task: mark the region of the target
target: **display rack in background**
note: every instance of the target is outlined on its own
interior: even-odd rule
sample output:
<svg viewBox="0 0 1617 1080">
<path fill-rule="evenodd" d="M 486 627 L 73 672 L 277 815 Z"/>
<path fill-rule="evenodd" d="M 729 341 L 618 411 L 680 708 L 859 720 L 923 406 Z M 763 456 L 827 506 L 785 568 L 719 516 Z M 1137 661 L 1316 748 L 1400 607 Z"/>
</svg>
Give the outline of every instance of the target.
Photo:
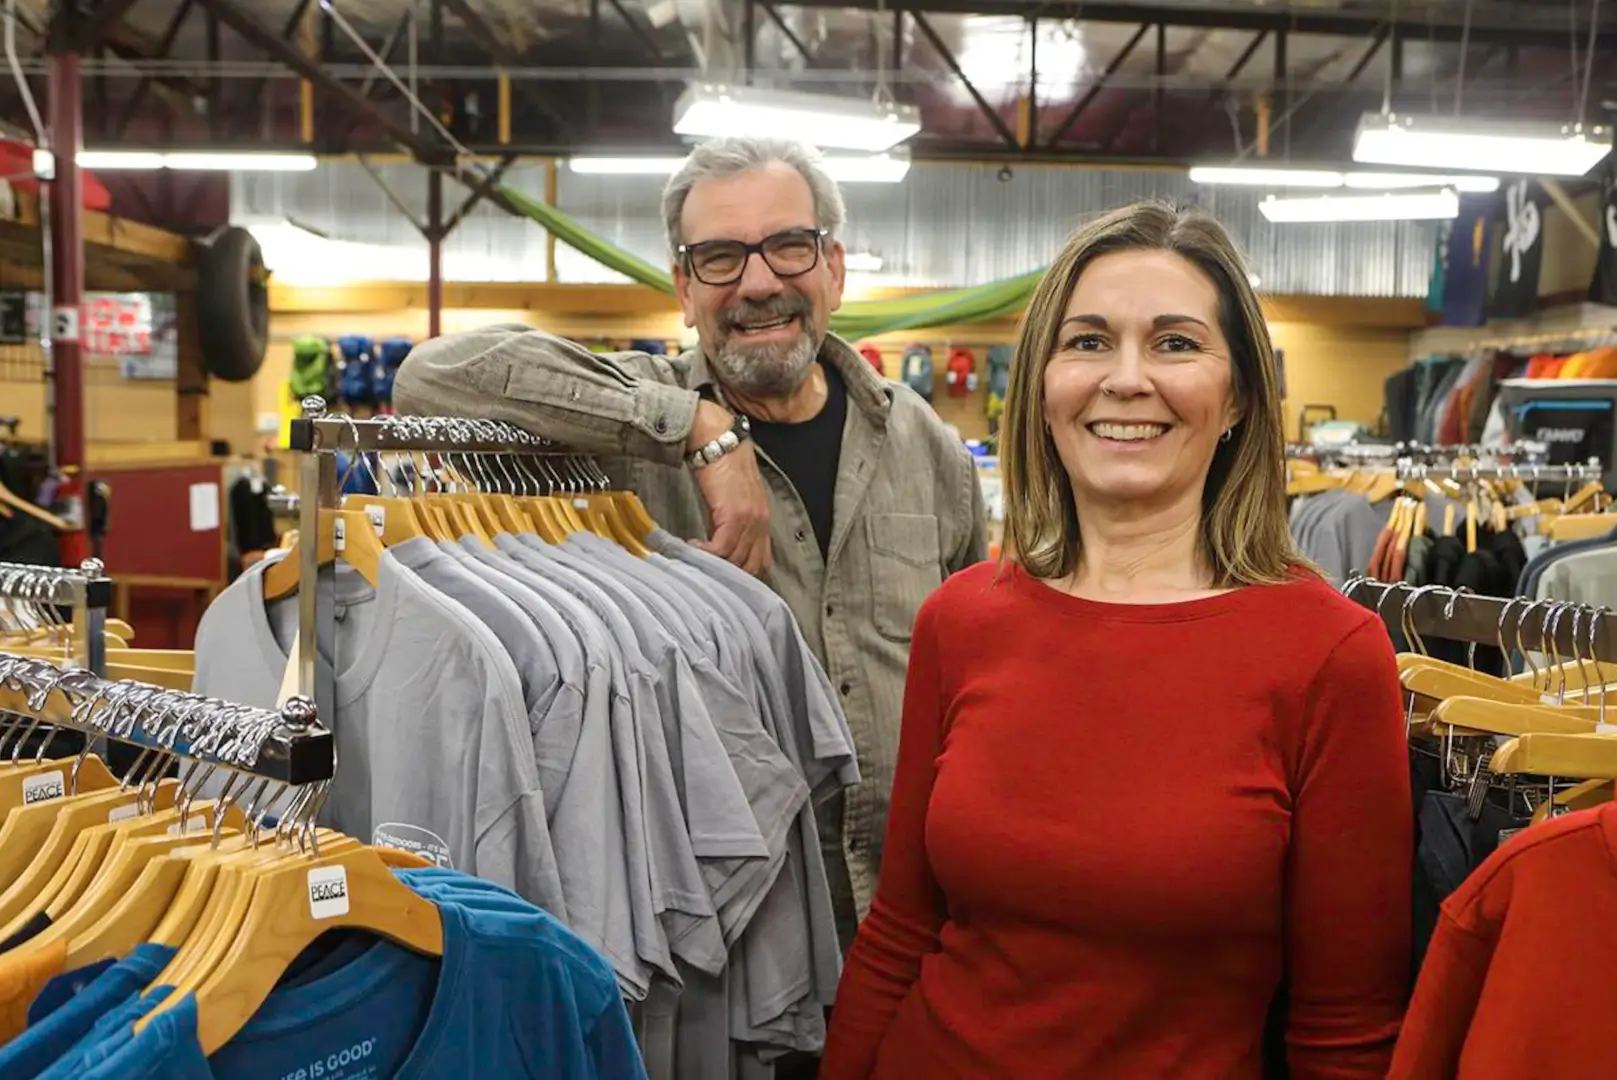
<svg viewBox="0 0 1617 1080">
<path fill-rule="evenodd" d="M 1548 443 L 1550 463 L 1580 462 L 1593 458 L 1617 464 L 1617 432 L 1612 419 L 1617 404 L 1617 330 L 1608 325 L 1474 339 L 1462 348 L 1424 358 L 1385 380 L 1384 408 L 1389 436 L 1395 440 L 1440 443 L 1476 443 L 1498 448 L 1520 437 Z"/>
</svg>

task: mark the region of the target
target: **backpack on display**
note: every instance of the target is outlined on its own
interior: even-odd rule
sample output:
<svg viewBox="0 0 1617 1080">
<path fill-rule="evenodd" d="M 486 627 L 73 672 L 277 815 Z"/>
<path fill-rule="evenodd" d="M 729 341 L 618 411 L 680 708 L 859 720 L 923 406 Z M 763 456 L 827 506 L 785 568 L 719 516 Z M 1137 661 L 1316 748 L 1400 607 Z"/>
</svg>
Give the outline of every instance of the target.
<svg viewBox="0 0 1617 1080">
<path fill-rule="evenodd" d="M 929 403 L 933 400 L 935 380 L 932 352 L 930 347 L 923 345 L 911 345 L 904 353 L 901 367 L 902 381 Z"/>
<path fill-rule="evenodd" d="M 347 404 L 371 404 L 375 402 L 374 375 L 372 368 L 374 345 L 369 337 L 358 335 L 344 335 L 337 340 L 341 355 L 340 390 L 341 399 Z"/>
<path fill-rule="evenodd" d="M 372 366 L 373 374 L 372 387 L 377 404 L 390 405 L 394 379 L 399 368 L 412 349 L 413 344 L 408 338 L 396 337 L 383 340 L 376 349 L 376 360 Z"/>
<path fill-rule="evenodd" d="M 329 346 L 325 339 L 311 335 L 295 337 L 292 343 L 292 363 L 288 383 L 292 398 L 298 401 L 312 395 L 331 399 L 330 370 L 331 355 Z"/>
</svg>

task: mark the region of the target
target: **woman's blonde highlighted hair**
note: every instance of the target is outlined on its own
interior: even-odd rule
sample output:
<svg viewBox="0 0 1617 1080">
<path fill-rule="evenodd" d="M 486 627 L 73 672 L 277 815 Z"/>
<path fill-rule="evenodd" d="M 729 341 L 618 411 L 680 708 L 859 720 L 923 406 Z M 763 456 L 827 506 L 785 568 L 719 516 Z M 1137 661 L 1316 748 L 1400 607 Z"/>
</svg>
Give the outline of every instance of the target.
<svg viewBox="0 0 1617 1080">
<path fill-rule="evenodd" d="M 1290 534 L 1286 501 L 1282 404 L 1276 362 L 1266 323 L 1240 252 L 1224 228 L 1209 215 L 1148 200 L 1117 209 L 1083 226 L 1069 239 L 1037 287 L 1020 325 L 1001 424 L 1000 453 L 1005 492 L 1005 550 L 1033 576 L 1045 579 L 1060 578 L 1076 571 L 1080 547 L 1076 507 L 1070 482 L 1044 419 L 1044 370 L 1054 351 L 1068 300 L 1083 270 L 1099 256 L 1127 250 L 1169 250 L 1189 260 L 1212 280 L 1219 294 L 1219 321 L 1231 352 L 1233 388 L 1240 417 L 1228 442 L 1219 443 L 1207 477 L 1203 500 L 1202 546 L 1217 587 L 1278 583 L 1307 564 Z"/>
</svg>

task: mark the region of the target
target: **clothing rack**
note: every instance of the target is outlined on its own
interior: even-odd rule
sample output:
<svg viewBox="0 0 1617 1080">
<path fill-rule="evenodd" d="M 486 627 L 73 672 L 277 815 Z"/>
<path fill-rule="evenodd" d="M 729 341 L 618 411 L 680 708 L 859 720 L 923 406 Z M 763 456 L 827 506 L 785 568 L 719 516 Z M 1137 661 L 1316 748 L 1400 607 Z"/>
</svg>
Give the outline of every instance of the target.
<svg viewBox="0 0 1617 1080">
<path fill-rule="evenodd" d="M 1415 442 L 1380 443 L 1347 443 L 1340 445 L 1288 444 L 1286 450 L 1287 458 L 1315 460 L 1323 464 L 1369 463 L 1403 461 L 1437 463 L 1463 458 L 1472 458 L 1530 464 L 1547 456 L 1550 448 L 1544 442 L 1518 441 L 1508 446 L 1496 447 L 1470 444 L 1434 445 Z"/>
<path fill-rule="evenodd" d="M 0 653 L 0 711 L 28 718 L 36 726 L 41 724 L 81 732 L 92 739 L 109 738 L 148 749 L 181 755 L 199 762 L 291 786 L 330 781 L 336 767 L 331 733 L 320 724 L 312 700 L 294 696 L 279 710 L 258 709 L 129 680 L 107 680 L 87 671 L 63 669 L 48 661 Z"/>
<path fill-rule="evenodd" d="M 1602 481 L 1604 474 L 1603 467 L 1598 460 L 1592 459 L 1584 464 L 1551 465 L 1494 463 L 1454 463 L 1446 465 L 1432 465 L 1409 460 L 1400 460 L 1397 464 L 1397 474 L 1400 480 L 1450 479 L 1458 481 L 1499 480 L 1508 479 L 1539 483 L 1585 483 Z"/>
<path fill-rule="evenodd" d="M 78 569 L 71 569 L 0 562 L 0 600 L 19 600 L 43 607 L 47 605 L 71 609 L 72 644 L 68 661 L 70 665 L 100 675 L 106 672 L 105 624 L 112 593 L 112 580 L 105 575 L 103 562 L 94 558 L 83 561 Z"/>
<path fill-rule="evenodd" d="M 389 415 L 366 419 L 328 415 L 325 399 L 312 395 L 301 400 L 304 417 L 292 420 L 288 448 L 300 453 L 300 493 L 296 495 L 299 533 L 305 540 L 299 544 L 298 637 L 298 694 L 314 699 L 317 665 L 318 588 L 304 587 L 318 581 L 318 543 L 321 510 L 338 510 L 342 493 L 337 472 L 337 455 L 388 452 L 439 454 L 453 457 L 492 454 L 532 457 L 576 457 L 555 444 L 505 422 L 479 419 Z M 335 611 L 333 602 L 325 610 Z"/>
<path fill-rule="evenodd" d="M 1568 602 L 1487 596 L 1436 586 L 1413 586 L 1401 583 L 1390 584 L 1361 576 L 1349 579 L 1342 587 L 1343 595 L 1416 633 L 1456 641 L 1499 646 L 1508 654 L 1514 649 L 1560 657 L 1617 663 L 1617 612 Z"/>
</svg>

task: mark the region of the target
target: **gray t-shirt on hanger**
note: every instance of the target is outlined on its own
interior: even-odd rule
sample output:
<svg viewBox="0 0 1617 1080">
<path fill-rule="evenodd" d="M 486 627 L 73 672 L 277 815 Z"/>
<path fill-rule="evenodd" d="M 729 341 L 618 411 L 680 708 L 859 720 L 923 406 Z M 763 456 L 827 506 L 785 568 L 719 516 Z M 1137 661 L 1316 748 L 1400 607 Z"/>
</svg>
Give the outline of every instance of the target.
<svg viewBox="0 0 1617 1080">
<path fill-rule="evenodd" d="M 545 786 L 553 844 L 571 918 L 570 927 L 606 955 L 627 998 L 644 1001 L 652 983 L 652 967 L 640 954 L 635 918 L 654 919 L 649 892 L 637 897 L 630 884 L 647 876 L 630 872 L 627 816 L 637 804 L 622 797 L 623 774 L 613 746 L 613 734 L 630 708 L 627 679 L 607 630 L 596 615 L 555 584 L 475 540 L 444 544 L 445 549 L 457 548 L 478 564 L 524 585 L 550 604 L 580 638 L 588 673 L 581 722 L 575 730 L 547 724 L 535 738 L 535 754 Z"/>
<path fill-rule="evenodd" d="M 344 563 L 321 570 L 335 592 L 335 638 L 320 626 L 317 704 L 335 739 L 339 765 L 327 809 L 331 825 L 357 838 L 404 846 L 434 860 L 536 897 L 549 888 L 556 867 L 544 861 L 550 846 L 521 683 L 508 655 L 491 632 L 463 607 L 428 586 L 389 552 L 382 553 L 375 589 Z M 297 627 L 297 599 L 278 600 L 266 611 L 262 585 L 263 563 L 242 576 L 210 605 L 197 633 L 196 691 L 262 707 L 275 707 Z"/>
<path fill-rule="evenodd" d="M 643 745 L 642 775 L 645 782 L 647 845 L 651 860 L 653 890 L 674 951 L 683 961 L 703 970 L 719 970 L 726 960 L 725 942 L 708 879 L 717 871 L 734 878 L 735 868 L 759 861 L 764 846 L 718 739 L 683 739 L 674 722 L 685 711 L 701 710 L 700 702 L 688 697 L 674 702 L 675 684 L 665 687 L 645 647 L 658 648 L 658 643 L 645 635 L 652 616 L 613 583 L 599 582 L 524 545 L 518 536 L 502 536 L 495 542 L 511 556 L 571 592 L 607 622 L 628 664 L 634 689 L 634 728 Z M 686 774 L 698 776 L 700 796 L 691 806 L 681 806 L 672 755 L 679 754 Z"/>
<path fill-rule="evenodd" d="M 530 737 L 538 731 L 561 690 L 554 652 L 523 611 L 511 600 L 467 570 L 438 548 L 434 541 L 424 536 L 393 545 L 389 550 L 393 556 L 416 573 L 429 586 L 462 605 L 491 631 L 509 656 L 520 679 L 528 716 Z M 549 898 L 527 897 L 562 921 L 567 922 L 565 899 L 558 870 L 554 881 L 546 883 Z M 556 862 L 553 848 L 542 856 L 555 868 Z M 547 821 L 546 844 L 552 843 Z"/>
</svg>

